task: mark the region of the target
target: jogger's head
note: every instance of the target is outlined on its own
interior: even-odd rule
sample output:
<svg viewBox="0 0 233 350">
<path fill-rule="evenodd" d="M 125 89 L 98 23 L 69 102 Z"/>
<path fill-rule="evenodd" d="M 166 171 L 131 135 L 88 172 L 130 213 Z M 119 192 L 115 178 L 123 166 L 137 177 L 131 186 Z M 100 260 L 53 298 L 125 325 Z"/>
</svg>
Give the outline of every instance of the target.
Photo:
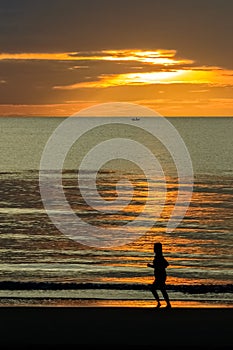
<svg viewBox="0 0 233 350">
<path fill-rule="evenodd" d="M 155 243 L 154 244 L 154 252 L 158 254 L 162 254 L 162 244 L 159 242 Z"/>
</svg>

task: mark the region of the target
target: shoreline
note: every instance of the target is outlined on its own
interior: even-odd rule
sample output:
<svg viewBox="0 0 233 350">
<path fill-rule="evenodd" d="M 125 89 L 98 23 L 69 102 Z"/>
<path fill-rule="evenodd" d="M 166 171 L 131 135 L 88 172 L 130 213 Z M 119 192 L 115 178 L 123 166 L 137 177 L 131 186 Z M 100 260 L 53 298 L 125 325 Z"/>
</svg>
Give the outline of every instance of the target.
<svg viewBox="0 0 233 350">
<path fill-rule="evenodd" d="M 99 345 L 161 346 L 174 347 L 212 346 L 217 347 L 232 347 L 232 333 L 233 315 L 232 308 L 207 308 L 189 307 L 185 308 L 175 307 L 171 309 L 160 309 L 141 307 L 93 307 L 51 307 L 0 307 L 1 337 L 1 344 L 9 344 L 70 344 L 94 346 Z"/>
<path fill-rule="evenodd" d="M 111 307 L 120 308 L 145 308 L 152 309 L 157 305 L 155 300 L 130 299 L 126 300 L 118 299 L 104 299 L 92 298 L 94 299 L 86 298 L 79 299 L 49 298 L 34 298 L 30 300 L 27 298 L 12 299 L 5 297 L 0 299 L 0 309 L 8 307 L 11 308 L 48 308 L 53 307 L 76 308 L 80 308 L 84 307 L 89 308 L 94 307 L 107 308 Z M 226 301 L 212 300 L 171 300 L 171 304 L 173 309 L 180 308 L 185 309 L 194 308 L 203 309 L 208 308 L 213 309 L 220 308 L 225 309 L 225 308 L 233 310 L 233 302 Z M 165 308 L 165 301 L 161 299 L 161 308 Z"/>
</svg>

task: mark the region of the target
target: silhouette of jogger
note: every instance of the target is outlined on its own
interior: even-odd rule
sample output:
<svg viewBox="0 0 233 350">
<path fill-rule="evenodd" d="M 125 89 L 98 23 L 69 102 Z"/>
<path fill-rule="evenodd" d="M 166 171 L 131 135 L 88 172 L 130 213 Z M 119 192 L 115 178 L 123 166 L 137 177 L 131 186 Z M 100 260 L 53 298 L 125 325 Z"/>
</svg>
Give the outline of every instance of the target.
<svg viewBox="0 0 233 350">
<path fill-rule="evenodd" d="M 157 302 L 157 307 L 158 309 L 161 305 L 159 297 L 157 290 L 160 290 L 167 304 L 166 308 L 170 308 L 171 306 L 170 302 L 169 297 L 166 290 L 166 277 L 167 279 L 166 269 L 169 265 L 169 264 L 165 258 L 164 258 L 162 250 L 162 244 L 160 243 L 155 243 L 154 246 L 154 250 L 155 256 L 152 264 L 148 262 L 147 266 L 153 268 L 154 270 L 154 275 L 155 279 L 152 285 L 151 286 L 151 291 Z"/>
</svg>

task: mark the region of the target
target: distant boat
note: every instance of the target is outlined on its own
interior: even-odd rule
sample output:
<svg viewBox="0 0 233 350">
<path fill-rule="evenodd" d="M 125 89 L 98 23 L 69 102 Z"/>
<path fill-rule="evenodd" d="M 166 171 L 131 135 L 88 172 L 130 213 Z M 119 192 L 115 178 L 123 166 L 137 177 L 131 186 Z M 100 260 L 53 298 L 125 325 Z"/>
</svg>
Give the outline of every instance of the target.
<svg viewBox="0 0 233 350">
<path fill-rule="evenodd" d="M 131 119 L 133 120 L 131 121 L 139 121 L 141 119 L 137 117 L 135 117 Z"/>
</svg>

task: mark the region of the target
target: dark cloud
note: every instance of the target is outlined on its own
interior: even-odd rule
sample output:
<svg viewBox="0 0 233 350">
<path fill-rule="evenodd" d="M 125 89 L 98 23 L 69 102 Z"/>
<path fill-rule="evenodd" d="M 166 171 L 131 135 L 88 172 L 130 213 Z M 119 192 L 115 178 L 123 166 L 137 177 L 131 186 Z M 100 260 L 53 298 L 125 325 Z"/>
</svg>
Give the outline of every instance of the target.
<svg viewBox="0 0 233 350">
<path fill-rule="evenodd" d="M 63 86 L 70 85 L 82 82 L 87 82 L 96 81 L 101 74 L 120 74 L 138 71 L 134 68 L 135 62 L 123 62 L 119 64 L 115 62 L 97 61 L 62 61 L 18 60 L 2 60 L 0 63 L 0 81 L 6 82 L 0 85 L 0 104 L 42 104 L 62 102 L 66 100 L 68 93 L 52 89 L 55 85 Z M 141 68 L 139 72 L 148 71 L 154 71 L 161 68 L 153 67 L 140 63 L 136 63 L 137 66 Z M 77 65 L 87 67 L 84 69 L 76 68 Z M 80 92 L 75 92 L 75 94 L 79 96 Z"/>
<path fill-rule="evenodd" d="M 53 86 L 57 84 L 71 84 L 75 82 L 80 82 L 84 81 L 88 70 L 76 70 L 72 71 L 68 69 L 75 65 L 69 62 L 51 61 L 17 61 L 0 61 L 0 72 L 4 72 L 4 74 L 0 74 L 1 79 L 5 80 L 6 84 L 0 84 L 0 104 L 38 104 L 55 103 L 62 97 L 60 92 L 56 92 L 52 90 Z M 93 73 L 93 79 L 97 79 L 97 74 Z"/>
<path fill-rule="evenodd" d="M 233 10 L 233 1 L 227 0 L 113 0 L 39 0 L 0 0 L 0 51 L 5 52 L 58 52 L 69 51 L 132 48 L 152 48 L 177 49 L 182 56 L 208 64 L 224 66 L 229 68 L 233 68 L 233 46 L 231 45 L 233 28 L 232 14 Z"/>
</svg>

